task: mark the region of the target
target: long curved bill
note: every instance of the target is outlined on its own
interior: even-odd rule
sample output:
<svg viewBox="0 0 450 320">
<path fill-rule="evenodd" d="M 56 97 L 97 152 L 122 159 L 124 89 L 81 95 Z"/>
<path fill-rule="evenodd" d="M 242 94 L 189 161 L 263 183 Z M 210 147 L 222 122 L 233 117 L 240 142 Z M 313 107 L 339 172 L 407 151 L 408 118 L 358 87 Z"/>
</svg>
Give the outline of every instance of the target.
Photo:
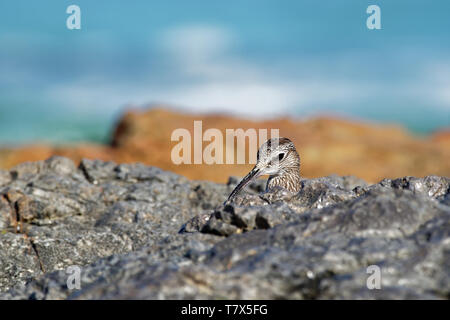
<svg viewBox="0 0 450 320">
<path fill-rule="evenodd" d="M 240 191 L 242 189 L 252 181 L 258 177 L 259 177 L 260 173 L 261 173 L 259 168 L 258 170 L 255 166 L 240 182 L 231 193 L 225 203 L 226 203 L 233 199 Z"/>
</svg>

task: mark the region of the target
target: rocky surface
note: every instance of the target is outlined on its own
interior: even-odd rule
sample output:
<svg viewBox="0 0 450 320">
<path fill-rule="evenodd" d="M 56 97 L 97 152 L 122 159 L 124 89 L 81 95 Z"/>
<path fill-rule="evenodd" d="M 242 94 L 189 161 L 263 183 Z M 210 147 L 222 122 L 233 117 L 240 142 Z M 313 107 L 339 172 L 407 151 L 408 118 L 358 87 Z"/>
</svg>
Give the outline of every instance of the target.
<svg viewBox="0 0 450 320">
<path fill-rule="evenodd" d="M 372 186 L 352 176 L 334 176 L 303 180 L 303 189 L 296 195 L 280 189 L 263 192 L 264 180 L 256 181 L 231 203 L 224 205 L 224 200 L 239 180 L 231 177 L 227 185 L 189 180 L 173 173 L 139 164 L 118 164 L 96 160 L 83 160 L 78 167 L 68 158 L 53 157 L 45 161 L 24 163 L 8 171 L 0 171 L 0 299 L 168 299 L 351 299 L 355 298 L 396 299 L 450 299 L 450 178 L 434 176 L 420 178 L 408 177 L 391 180 L 386 179 Z M 381 267 L 381 289 L 368 290 L 366 284 L 370 264 Z M 67 268 L 74 265 L 81 267 L 81 289 L 69 289 Z"/>
<path fill-rule="evenodd" d="M 44 160 L 52 155 L 67 156 L 77 163 L 83 158 L 110 160 L 120 163 L 140 162 L 180 174 L 190 179 L 205 180 L 226 183 L 229 176 L 243 176 L 251 169 L 251 165 L 221 165 L 218 171 L 216 166 L 204 164 L 191 165 L 187 164 L 175 165 L 171 158 L 171 152 L 178 141 L 171 142 L 171 136 L 174 130 L 182 128 L 187 129 L 194 140 L 193 125 L 195 120 L 202 120 L 203 133 L 210 128 L 218 129 L 223 135 L 223 146 L 225 151 L 226 129 L 266 129 L 270 136 L 270 129 L 279 129 L 280 135 L 291 139 L 295 144 L 302 158 L 302 175 L 308 178 L 326 176 L 335 173 L 341 175 L 354 175 L 371 182 L 377 182 L 386 177 L 441 175 L 450 177 L 450 130 L 444 128 L 427 137 L 418 137 L 398 126 L 375 124 L 324 117 L 307 119 L 283 118 L 262 121 L 254 121 L 222 115 L 204 114 L 185 114 L 172 111 L 165 106 L 164 109 L 152 108 L 148 110 L 131 110 L 125 113 L 113 129 L 110 145 L 94 145 L 84 144 L 65 146 L 36 145 L 11 148 L 0 148 L 0 168 L 8 169 L 17 164 L 26 161 Z M 208 146 L 210 142 L 204 142 L 203 147 Z M 247 145 L 245 154 L 249 154 Z"/>
</svg>

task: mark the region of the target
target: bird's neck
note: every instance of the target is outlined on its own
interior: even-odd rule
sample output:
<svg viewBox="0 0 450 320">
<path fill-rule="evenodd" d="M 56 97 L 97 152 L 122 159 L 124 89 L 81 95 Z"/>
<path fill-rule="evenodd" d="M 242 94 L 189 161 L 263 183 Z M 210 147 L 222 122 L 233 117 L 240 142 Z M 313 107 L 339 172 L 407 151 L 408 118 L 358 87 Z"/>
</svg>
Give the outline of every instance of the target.
<svg viewBox="0 0 450 320">
<path fill-rule="evenodd" d="M 301 186 L 300 172 L 298 167 L 294 167 L 290 168 L 286 168 L 281 174 L 270 176 L 267 183 L 266 190 L 269 190 L 273 188 L 278 186 L 288 190 L 292 192 L 296 193 L 300 190 Z"/>
</svg>

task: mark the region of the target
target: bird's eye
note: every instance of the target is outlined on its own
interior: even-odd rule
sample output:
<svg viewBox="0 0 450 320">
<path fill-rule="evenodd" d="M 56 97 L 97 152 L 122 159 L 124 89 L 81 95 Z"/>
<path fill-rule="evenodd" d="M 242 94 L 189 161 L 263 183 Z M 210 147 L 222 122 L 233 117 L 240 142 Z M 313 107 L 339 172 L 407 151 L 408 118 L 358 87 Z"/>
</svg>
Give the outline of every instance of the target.
<svg viewBox="0 0 450 320">
<path fill-rule="evenodd" d="M 278 156 L 280 162 L 282 159 L 283 159 L 285 154 L 284 153 L 280 153 Z"/>
</svg>

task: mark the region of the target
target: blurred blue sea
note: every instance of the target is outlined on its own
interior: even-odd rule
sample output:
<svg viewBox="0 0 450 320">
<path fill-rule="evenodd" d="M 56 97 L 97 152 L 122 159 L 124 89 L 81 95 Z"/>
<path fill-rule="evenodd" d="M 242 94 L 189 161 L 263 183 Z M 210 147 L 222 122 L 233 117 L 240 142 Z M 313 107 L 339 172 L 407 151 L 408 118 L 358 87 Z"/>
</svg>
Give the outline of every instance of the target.
<svg viewBox="0 0 450 320">
<path fill-rule="evenodd" d="M 105 141 L 114 122 L 127 106 L 142 106 L 152 103 L 162 103 L 175 106 L 179 109 L 198 112 L 226 112 L 243 116 L 261 118 L 287 114 L 300 117 L 328 114 L 385 123 L 398 123 L 419 134 L 450 126 L 450 0 L 403 0 L 287 1 L 138 1 L 96 0 L 50 1 L 1 0 L 0 5 L 0 145 L 7 145 L 43 141 L 57 143 L 76 141 Z M 67 30 L 66 25 L 66 7 L 76 3 L 81 9 L 81 30 Z M 381 7 L 381 30 L 368 30 L 366 26 L 366 9 L 371 3 Z"/>
</svg>

